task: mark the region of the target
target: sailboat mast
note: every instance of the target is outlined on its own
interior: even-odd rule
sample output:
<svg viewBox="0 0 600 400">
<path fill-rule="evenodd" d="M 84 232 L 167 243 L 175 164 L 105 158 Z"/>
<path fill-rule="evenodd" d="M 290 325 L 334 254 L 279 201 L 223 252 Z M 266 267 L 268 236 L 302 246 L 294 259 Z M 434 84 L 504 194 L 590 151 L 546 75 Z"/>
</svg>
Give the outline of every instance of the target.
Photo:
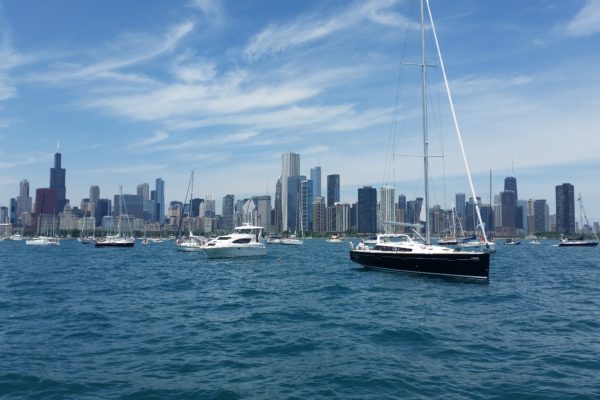
<svg viewBox="0 0 600 400">
<path fill-rule="evenodd" d="M 479 226 L 483 228 L 483 224 L 479 205 L 475 191 L 468 163 L 456 114 L 451 94 L 443 60 L 439 43 L 431 11 L 429 4 L 429 0 L 425 0 L 427 3 L 427 9 L 430 23 L 439 61 L 448 99 L 458 141 L 461 151 L 468 179 L 472 197 L 474 202 Z M 482 229 L 483 238 L 486 244 L 488 241 L 485 229 Z M 421 4 L 424 2 L 421 0 Z"/>
<path fill-rule="evenodd" d="M 429 193 L 428 170 L 428 149 L 429 145 L 428 136 L 427 118 L 426 87 L 425 39 L 424 16 L 424 7 L 423 0 L 420 0 L 420 7 L 421 31 L 421 64 L 422 104 L 422 118 L 424 157 L 424 184 L 425 194 L 424 198 L 425 216 L 425 239 L 427 245 L 431 243 L 430 233 L 429 212 Z"/>
</svg>

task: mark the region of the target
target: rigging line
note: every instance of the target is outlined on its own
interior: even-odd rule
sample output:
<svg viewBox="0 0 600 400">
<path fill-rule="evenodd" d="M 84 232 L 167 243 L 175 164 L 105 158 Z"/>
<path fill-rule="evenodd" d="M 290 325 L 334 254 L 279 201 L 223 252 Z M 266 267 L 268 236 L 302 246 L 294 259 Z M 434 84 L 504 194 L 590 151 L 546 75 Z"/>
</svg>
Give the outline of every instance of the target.
<svg viewBox="0 0 600 400">
<path fill-rule="evenodd" d="M 447 94 L 457 135 L 458 140 L 463 158 L 472 195 L 474 200 L 479 226 L 483 228 L 483 224 L 480 209 L 474 187 L 467 159 L 457 118 L 451 94 L 443 60 L 441 56 L 441 52 L 430 7 L 429 0 L 425 0 L 434 39 L 443 76 Z M 482 229 L 483 237 L 487 245 L 488 242 L 485 229 Z"/>
<path fill-rule="evenodd" d="M 384 173 L 382 181 L 382 186 L 386 186 L 388 177 L 387 175 L 391 168 L 391 175 L 392 183 L 395 183 L 395 159 L 393 154 L 397 145 L 396 141 L 396 137 L 398 129 L 399 109 L 400 96 L 402 93 L 400 90 L 401 84 L 404 80 L 403 74 L 404 70 L 402 61 L 398 66 L 398 76 L 396 84 L 395 99 L 394 108 L 392 114 L 392 119 L 388 136 L 388 147 L 384 167 Z M 408 35 L 409 25 L 407 21 L 404 27 L 404 40 L 401 49 L 401 60 L 406 56 L 406 52 L 408 40 Z"/>
</svg>

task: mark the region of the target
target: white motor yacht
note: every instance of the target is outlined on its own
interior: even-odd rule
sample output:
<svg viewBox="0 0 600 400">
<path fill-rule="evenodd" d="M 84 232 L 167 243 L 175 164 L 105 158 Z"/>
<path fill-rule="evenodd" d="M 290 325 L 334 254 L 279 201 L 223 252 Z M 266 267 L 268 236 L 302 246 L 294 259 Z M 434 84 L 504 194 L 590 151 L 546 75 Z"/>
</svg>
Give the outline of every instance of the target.
<svg viewBox="0 0 600 400">
<path fill-rule="evenodd" d="M 43 236 L 39 236 L 31 239 L 27 239 L 26 241 L 26 245 L 60 245 L 60 243 L 58 239 L 54 237 Z"/>
<path fill-rule="evenodd" d="M 248 224 L 235 227 L 231 233 L 227 235 L 221 236 L 211 240 L 202 247 L 208 258 L 223 258 L 236 257 L 259 256 L 266 255 L 267 251 L 264 243 L 263 234 L 264 228 Z"/>
</svg>

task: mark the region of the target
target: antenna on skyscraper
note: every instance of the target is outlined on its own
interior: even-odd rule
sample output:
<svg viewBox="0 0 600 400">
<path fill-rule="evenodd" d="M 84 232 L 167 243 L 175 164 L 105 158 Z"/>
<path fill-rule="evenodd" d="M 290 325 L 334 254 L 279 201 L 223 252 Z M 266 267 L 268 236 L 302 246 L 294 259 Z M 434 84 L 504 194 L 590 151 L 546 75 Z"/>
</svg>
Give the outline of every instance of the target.
<svg viewBox="0 0 600 400">
<path fill-rule="evenodd" d="M 60 153 L 60 141 L 57 141 L 57 153 Z"/>
</svg>

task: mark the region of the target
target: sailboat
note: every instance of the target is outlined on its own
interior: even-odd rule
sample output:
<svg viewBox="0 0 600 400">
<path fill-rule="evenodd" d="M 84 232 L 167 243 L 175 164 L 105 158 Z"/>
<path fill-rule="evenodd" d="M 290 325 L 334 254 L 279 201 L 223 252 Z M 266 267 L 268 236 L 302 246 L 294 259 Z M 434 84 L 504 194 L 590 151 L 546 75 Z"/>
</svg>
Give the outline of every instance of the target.
<svg viewBox="0 0 600 400">
<path fill-rule="evenodd" d="M 129 217 L 124 203 L 122 189 L 122 185 L 120 188 L 120 214 L 118 222 L 118 233 L 115 235 L 106 236 L 102 239 L 96 240 L 95 245 L 97 247 L 133 247 L 135 243 L 135 239 L 132 232 L 131 227 L 129 223 Z M 126 216 L 127 224 L 129 228 L 128 230 L 129 236 L 125 237 L 122 224 L 123 216 Z M 126 212 L 123 215 L 123 209 Z"/>
<path fill-rule="evenodd" d="M 580 219 L 584 217 L 587 225 L 592 227 L 592 230 L 596 240 L 585 240 L 583 233 L 578 239 L 572 239 L 561 237 L 561 239 L 558 246 L 563 247 L 593 247 L 597 246 L 599 242 L 597 233 L 592 225 L 590 225 L 586 214 L 583 205 L 581 194 L 578 194 L 578 201 L 580 205 Z M 582 221 L 580 221 L 580 225 L 583 229 Z"/>
<path fill-rule="evenodd" d="M 201 236 L 194 235 L 191 228 L 191 221 L 189 224 L 189 230 L 187 238 L 179 237 L 179 229 L 181 225 L 183 218 L 183 213 L 182 213 L 177 234 L 178 238 L 176 240 L 176 246 L 178 251 L 193 252 L 201 251 L 204 249 L 202 247 L 205 243 L 205 238 Z M 192 214 L 193 183 L 194 173 L 192 170 L 188 190 L 190 194 L 189 213 L 190 217 Z M 187 193 L 186 195 L 186 201 L 187 199 Z"/>
<path fill-rule="evenodd" d="M 435 42 L 437 53 L 458 140 L 465 165 L 472 196 L 475 200 L 477 198 L 471 176 L 456 116 L 442 57 L 428 0 L 420 0 L 421 74 L 422 116 L 424 175 L 425 238 L 415 239 L 406 234 L 385 233 L 377 235 L 376 245 L 372 248 L 361 244 L 355 248 L 351 243 L 350 256 L 351 260 L 367 268 L 394 271 L 471 278 L 488 281 L 490 254 L 485 252 L 456 249 L 431 244 L 431 237 L 429 217 L 429 156 L 428 152 L 429 144 L 427 127 L 426 82 L 425 69 L 427 65 L 425 58 L 425 6 L 426 4 L 431 29 Z M 479 226 L 483 226 L 479 206 L 476 202 L 476 210 Z M 483 229 L 484 239 L 487 243 L 487 238 Z"/>
</svg>

